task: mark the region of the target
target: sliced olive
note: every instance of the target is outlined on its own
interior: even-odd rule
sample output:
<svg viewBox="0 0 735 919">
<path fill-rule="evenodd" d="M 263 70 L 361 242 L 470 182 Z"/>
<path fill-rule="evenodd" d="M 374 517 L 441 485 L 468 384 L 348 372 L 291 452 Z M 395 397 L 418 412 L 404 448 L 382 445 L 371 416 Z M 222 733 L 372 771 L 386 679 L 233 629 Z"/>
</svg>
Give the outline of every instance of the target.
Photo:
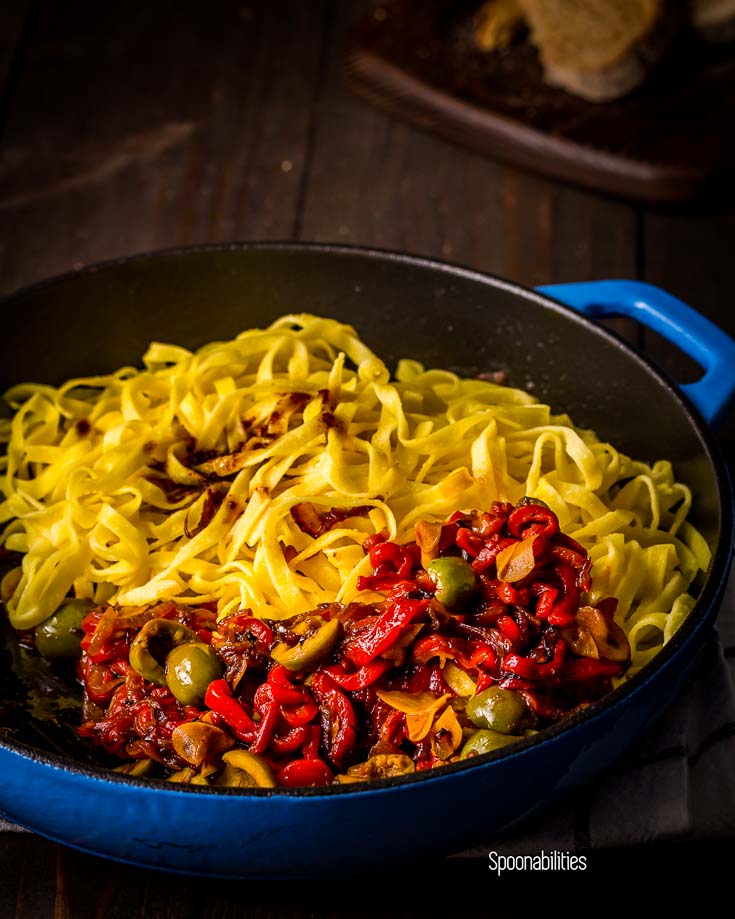
<svg viewBox="0 0 735 919">
<path fill-rule="evenodd" d="M 131 645 L 129 657 L 131 666 L 140 676 L 161 686 L 165 686 L 167 682 L 163 665 L 171 649 L 185 642 L 198 642 L 196 634 L 190 629 L 174 620 L 155 618 L 148 621 L 139 632 Z"/>
<path fill-rule="evenodd" d="M 353 776 L 345 774 L 337 774 L 336 778 L 339 784 L 347 784 L 360 783 L 366 780 L 358 776 Z"/>
<path fill-rule="evenodd" d="M 155 764 L 154 760 L 148 758 L 144 758 L 125 763 L 115 768 L 114 771 L 127 775 L 135 777 L 139 777 L 148 776 L 153 771 Z"/>
<path fill-rule="evenodd" d="M 197 785 L 202 785 L 209 786 L 211 776 L 216 772 L 218 767 L 212 764 L 205 764 L 200 769 L 199 773 L 192 778 L 190 784 Z"/>
<path fill-rule="evenodd" d="M 465 743 L 460 754 L 460 759 L 465 759 L 491 752 L 511 744 L 521 739 L 520 737 L 503 734 L 490 730 L 477 730 Z"/>
<path fill-rule="evenodd" d="M 313 670 L 318 662 L 328 655 L 339 639 L 341 628 L 340 619 L 334 618 L 324 623 L 315 633 L 293 647 L 289 647 L 283 643 L 276 644 L 271 651 L 271 655 L 275 661 L 290 670 L 295 671 Z"/>
<path fill-rule="evenodd" d="M 447 660 L 442 671 L 442 675 L 444 680 L 452 691 L 459 697 L 466 700 L 475 694 L 477 686 L 475 682 L 465 670 L 455 664 L 451 660 Z"/>
<path fill-rule="evenodd" d="M 95 605 L 91 601 L 83 599 L 68 599 L 63 602 L 49 619 L 36 626 L 34 634 L 36 648 L 43 657 L 52 660 L 68 659 L 72 660 L 81 657 L 82 620 Z"/>
<path fill-rule="evenodd" d="M 433 559 L 427 566 L 427 571 L 431 579 L 436 585 L 436 599 L 449 609 L 459 609 L 466 605 L 475 593 L 477 589 L 478 581 L 476 573 L 464 559 L 458 557 L 448 556 Z"/>
<path fill-rule="evenodd" d="M 211 682 L 222 677 L 223 665 L 212 648 L 203 642 L 195 641 L 176 645 L 168 654 L 165 665 L 166 684 L 176 699 L 184 705 L 200 705 L 203 701 L 207 688 Z"/>
<path fill-rule="evenodd" d="M 468 700 L 466 707 L 466 713 L 476 726 L 507 735 L 518 734 L 528 725 L 532 718 L 530 711 L 523 698 L 516 692 L 493 686 L 488 689 L 474 696 Z"/>
<path fill-rule="evenodd" d="M 179 784 L 191 784 L 197 775 L 196 771 L 193 767 L 187 766 L 169 776 L 168 781 Z"/>
<path fill-rule="evenodd" d="M 270 767 L 266 761 L 258 756 L 242 749 L 237 749 L 224 754 L 223 759 L 225 767 L 215 783 L 219 786 L 236 787 L 276 787 L 276 782 Z"/>
</svg>

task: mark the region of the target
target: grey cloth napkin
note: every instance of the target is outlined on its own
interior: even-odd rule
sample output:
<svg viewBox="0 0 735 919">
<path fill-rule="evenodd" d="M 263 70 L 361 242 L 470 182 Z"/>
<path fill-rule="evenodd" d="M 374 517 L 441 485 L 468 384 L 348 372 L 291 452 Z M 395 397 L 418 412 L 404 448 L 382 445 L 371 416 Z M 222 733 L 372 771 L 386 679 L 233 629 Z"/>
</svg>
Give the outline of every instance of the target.
<svg viewBox="0 0 735 919">
<path fill-rule="evenodd" d="M 602 778 L 541 817 L 520 824 L 514 830 L 488 841 L 488 845 L 468 850 L 456 857 L 487 858 L 490 849 L 504 855 L 529 854 L 553 850 L 570 852 L 684 838 L 713 838 L 735 833 L 735 635 L 735 572 L 731 572 L 729 583 L 718 620 L 718 630 L 711 635 L 697 668 L 684 690 L 651 729 Z M 0 832 L 25 832 L 22 828 L 0 818 Z"/>
</svg>

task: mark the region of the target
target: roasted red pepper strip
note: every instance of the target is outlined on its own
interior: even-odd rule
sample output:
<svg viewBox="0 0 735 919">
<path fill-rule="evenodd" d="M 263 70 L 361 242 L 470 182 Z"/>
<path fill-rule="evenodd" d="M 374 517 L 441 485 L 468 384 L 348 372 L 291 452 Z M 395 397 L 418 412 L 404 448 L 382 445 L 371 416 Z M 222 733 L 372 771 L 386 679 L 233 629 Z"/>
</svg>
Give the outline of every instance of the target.
<svg viewBox="0 0 735 919">
<path fill-rule="evenodd" d="M 267 680 L 271 688 L 273 697 L 278 704 L 283 705 L 296 705 L 301 704 L 304 700 L 304 692 L 303 687 L 293 685 L 290 680 L 290 671 L 281 665 L 275 665 L 270 669 Z"/>
<path fill-rule="evenodd" d="M 496 595 L 502 602 L 508 605 L 517 605 L 519 602 L 518 591 L 512 584 L 499 581 L 493 582 Z"/>
<path fill-rule="evenodd" d="M 577 585 L 577 574 L 574 569 L 564 563 L 555 565 L 555 573 L 562 585 L 563 595 L 554 605 L 548 613 L 548 621 L 551 625 L 555 625 L 563 628 L 574 623 L 577 610 L 579 606 L 579 589 Z"/>
<path fill-rule="evenodd" d="M 541 582 L 537 582 L 531 587 L 531 592 L 539 597 L 536 607 L 535 614 L 539 619 L 548 619 L 550 613 L 557 600 L 558 594 L 558 590 L 550 585 Z"/>
<path fill-rule="evenodd" d="M 562 673 L 562 679 L 567 679 L 574 682 L 582 682 L 603 677 L 613 677 L 621 674 L 623 669 L 619 663 L 595 660 L 591 658 L 576 658 L 568 661 Z"/>
<path fill-rule="evenodd" d="M 365 591 L 384 592 L 390 590 L 396 582 L 397 575 L 393 573 L 385 575 L 358 576 L 356 588 L 360 591 Z"/>
<path fill-rule="evenodd" d="M 370 662 L 387 650 L 398 640 L 404 628 L 428 610 L 429 600 L 416 600 L 404 599 L 392 602 L 373 627 L 366 633 L 361 634 L 345 649 L 345 655 L 355 666 L 359 668 Z"/>
<path fill-rule="evenodd" d="M 590 584 L 590 577 L 591 561 L 585 553 L 581 554 L 571 549 L 564 546 L 553 546 L 550 553 L 552 557 L 557 559 L 567 566 L 571 567 L 575 572 L 575 576 L 576 586 L 583 590 L 589 590 Z"/>
<path fill-rule="evenodd" d="M 277 773 L 278 785 L 284 787 L 317 787 L 329 785 L 333 780 L 333 773 L 325 762 L 319 759 L 297 759 L 288 764 Z"/>
<path fill-rule="evenodd" d="M 257 732 L 257 727 L 250 717 L 233 697 L 229 685 L 225 679 L 218 679 L 210 683 L 206 691 L 204 701 L 207 707 L 222 717 L 237 738 L 249 743 L 253 740 Z"/>
<path fill-rule="evenodd" d="M 544 663 L 540 663 L 529 658 L 513 654 L 506 655 L 502 662 L 501 669 L 527 680 L 532 681 L 544 680 L 556 675 L 560 670 L 564 662 L 567 648 L 566 643 L 560 639 L 555 646 L 552 659 Z"/>
<path fill-rule="evenodd" d="M 501 515 L 500 516 L 490 513 L 484 513 L 479 516 L 475 523 L 475 528 L 479 535 L 484 539 L 499 533 L 505 524 L 505 517 Z"/>
<path fill-rule="evenodd" d="M 513 644 L 518 645 L 521 641 L 521 632 L 519 627 L 515 620 L 510 615 L 503 615 L 497 620 L 497 625 L 500 630 Z"/>
<path fill-rule="evenodd" d="M 294 728 L 308 723 L 318 714 L 318 707 L 305 687 L 301 685 L 293 685 L 290 681 L 290 673 L 287 668 L 277 664 L 270 670 L 267 680 L 274 701 L 280 708 L 281 714 L 285 721 Z"/>
<path fill-rule="evenodd" d="M 483 541 L 481 537 L 477 535 L 470 529 L 466 527 L 460 527 L 456 536 L 456 545 L 465 552 L 473 559 L 477 558 L 483 547 Z"/>
<path fill-rule="evenodd" d="M 458 652 L 450 638 L 437 634 L 431 634 L 418 639 L 414 642 L 412 654 L 414 660 L 420 663 L 424 663 L 434 657 L 439 657 L 444 661 L 447 659 L 454 659 Z"/>
<path fill-rule="evenodd" d="M 274 644 L 275 638 L 273 631 L 268 624 L 251 616 L 242 618 L 238 623 L 239 630 L 246 632 L 253 637 L 255 648 L 262 653 L 267 653 Z"/>
<path fill-rule="evenodd" d="M 405 717 L 404 713 L 393 709 L 386 705 L 384 717 L 379 726 L 379 735 L 381 740 L 385 743 L 394 746 L 398 746 L 401 742 L 405 735 Z"/>
<path fill-rule="evenodd" d="M 491 503 L 490 510 L 491 515 L 500 519 L 505 522 L 514 509 L 514 505 L 512 503 L 505 501 L 495 501 Z"/>
<path fill-rule="evenodd" d="M 370 552 L 370 560 L 377 573 L 382 565 L 390 565 L 401 580 L 407 579 L 410 575 L 413 565 L 413 559 L 411 553 L 404 547 L 392 542 L 384 542 L 375 546 Z"/>
<path fill-rule="evenodd" d="M 453 692 L 444 679 L 441 667 L 437 664 L 435 664 L 430 667 L 429 676 L 427 687 L 429 690 L 440 695 L 447 693 L 448 692 Z"/>
<path fill-rule="evenodd" d="M 549 509 L 536 504 L 527 504 L 516 508 L 508 515 L 507 526 L 509 533 L 513 536 L 520 538 L 524 527 L 530 524 L 543 525 L 543 530 L 534 529 L 534 535 L 554 536 L 559 531 L 558 520 L 555 514 Z"/>
<path fill-rule="evenodd" d="M 105 642 L 94 656 L 87 651 L 87 658 L 94 663 L 102 663 L 128 657 L 130 644 L 127 638 L 118 638 L 112 642 Z"/>
<path fill-rule="evenodd" d="M 321 733 L 320 726 L 316 724 L 305 726 L 306 739 L 303 745 L 302 751 L 304 759 L 319 759 L 319 750 L 321 738 Z"/>
<path fill-rule="evenodd" d="M 329 675 L 341 688 L 351 692 L 358 691 L 371 685 L 379 679 L 390 667 L 390 662 L 384 659 L 377 659 L 368 663 L 353 673 L 349 673 L 339 664 L 321 668 L 321 671 Z"/>
<path fill-rule="evenodd" d="M 311 687 L 318 701 L 322 715 L 322 734 L 328 757 L 337 768 L 341 768 L 356 745 L 357 737 L 357 723 L 355 713 L 351 703 L 345 694 L 337 686 L 328 675 L 318 671 L 314 676 Z"/>
<path fill-rule="evenodd" d="M 317 715 L 319 711 L 317 704 L 306 692 L 301 702 L 295 705 L 281 705 L 281 715 L 286 722 L 293 727 L 299 727 L 307 724 L 313 720 Z"/>
<path fill-rule="evenodd" d="M 123 683 L 123 675 L 116 676 L 112 666 L 104 664 L 95 664 L 90 659 L 86 659 L 84 670 L 84 679 L 87 692 L 91 701 L 98 705 L 105 705 L 114 691 Z"/>
<path fill-rule="evenodd" d="M 366 537 L 363 543 L 363 549 L 366 554 L 370 552 L 374 547 L 383 542 L 387 541 L 387 532 L 383 530 L 381 531 L 370 535 Z"/>
<path fill-rule="evenodd" d="M 255 754 L 262 754 L 267 750 L 280 719 L 280 706 L 273 700 L 271 687 L 267 683 L 261 685 L 258 691 L 265 690 L 261 695 L 259 702 L 261 706 L 260 710 L 262 714 L 261 720 L 257 726 L 257 736 L 251 746 L 249 751 Z M 266 700 L 270 694 L 270 701 Z"/>
<path fill-rule="evenodd" d="M 515 544 L 518 540 L 507 538 L 501 538 L 499 535 L 495 534 L 490 536 L 472 563 L 472 568 L 479 573 L 485 572 L 493 565 L 498 554 L 505 549 Z"/>
<path fill-rule="evenodd" d="M 306 725 L 291 728 L 286 734 L 282 735 L 275 734 L 272 738 L 269 747 L 269 751 L 279 756 L 295 752 L 301 748 L 310 738 L 310 734 Z"/>
<path fill-rule="evenodd" d="M 414 556 L 409 547 L 400 546 L 392 542 L 381 542 L 371 548 L 369 554 L 370 560 L 373 567 L 373 576 L 359 576 L 357 583 L 357 590 L 379 590 L 388 589 L 398 580 L 405 580 L 409 578 L 414 565 Z"/>
<path fill-rule="evenodd" d="M 464 669 L 490 669 L 495 668 L 497 661 L 497 654 L 495 648 L 487 642 L 477 640 L 473 640 L 467 643 L 467 653 L 458 653 L 456 660 Z"/>
<path fill-rule="evenodd" d="M 402 690 L 412 694 L 416 694 L 428 691 L 432 675 L 432 666 L 428 664 L 422 664 L 409 673 L 405 674 L 400 684 Z"/>
<path fill-rule="evenodd" d="M 253 707 L 260 715 L 264 714 L 266 710 L 271 704 L 273 700 L 272 686 L 266 682 L 259 685 L 256 690 L 253 697 Z"/>
</svg>

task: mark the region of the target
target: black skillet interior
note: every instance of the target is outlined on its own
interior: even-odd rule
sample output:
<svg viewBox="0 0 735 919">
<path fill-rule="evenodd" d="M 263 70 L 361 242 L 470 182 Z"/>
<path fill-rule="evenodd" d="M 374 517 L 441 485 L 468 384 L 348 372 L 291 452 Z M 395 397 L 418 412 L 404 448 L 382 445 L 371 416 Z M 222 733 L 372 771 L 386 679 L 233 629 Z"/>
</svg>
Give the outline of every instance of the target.
<svg viewBox="0 0 735 919">
<path fill-rule="evenodd" d="M 510 385 L 527 388 L 557 411 L 567 411 L 577 425 L 590 428 L 629 454 L 643 460 L 671 459 L 679 477 L 692 487 L 696 510 L 692 519 L 713 547 L 719 543 L 723 522 L 721 468 L 708 433 L 684 405 L 672 386 L 612 335 L 523 288 L 487 276 L 410 257 L 339 247 L 265 244 L 184 250 L 113 263 L 31 288 L 7 300 L 2 308 L 3 359 L 0 363 L 0 389 L 21 381 L 59 383 L 66 378 L 108 372 L 126 364 L 137 365 L 151 339 L 192 347 L 232 336 L 247 328 L 264 325 L 286 313 L 311 312 L 349 322 L 391 367 L 399 357 L 413 357 L 430 366 L 472 375 L 482 371 L 506 370 Z M 5 666 L 0 688 L 6 714 L 0 716 L 13 736 L 48 750 L 64 750 L 68 733 L 32 716 L 25 727 L 17 712 L 25 692 Z M 72 738 L 67 751 L 78 756 L 77 742 Z"/>
</svg>

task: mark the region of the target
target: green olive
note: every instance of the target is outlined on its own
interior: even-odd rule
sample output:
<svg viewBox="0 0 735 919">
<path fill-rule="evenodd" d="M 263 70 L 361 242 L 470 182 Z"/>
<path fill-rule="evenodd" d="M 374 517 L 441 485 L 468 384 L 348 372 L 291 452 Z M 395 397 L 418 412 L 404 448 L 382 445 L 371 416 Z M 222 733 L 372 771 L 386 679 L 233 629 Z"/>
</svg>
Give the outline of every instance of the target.
<svg viewBox="0 0 735 919">
<path fill-rule="evenodd" d="M 222 758 L 225 765 L 223 771 L 216 781 L 215 785 L 231 787 L 275 787 L 276 783 L 271 768 L 265 760 L 258 756 L 242 749 L 238 749 L 225 753 Z"/>
<path fill-rule="evenodd" d="M 76 659 L 81 656 L 82 621 L 89 611 L 95 607 L 93 602 L 83 599 L 66 599 L 57 609 L 52 616 L 37 626 L 34 633 L 36 649 L 44 657 L 51 660 Z"/>
<path fill-rule="evenodd" d="M 223 666 L 213 649 L 203 642 L 196 641 L 176 645 L 169 653 L 166 659 L 165 669 L 167 686 L 178 701 L 184 705 L 200 705 L 203 701 L 207 688 L 211 682 L 222 677 Z"/>
<path fill-rule="evenodd" d="M 434 559 L 427 565 L 427 571 L 430 577 L 437 587 L 435 597 L 448 609 L 458 609 L 463 607 L 477 591 L 478 579 L 476 574 L 468 563 L 459 557 L 448 556 Z"/>
<path fill-rule="evenodd" d="M 161 618 L 153 618 L 145 624 L 131 644 L 129 658 L 131 666 L 142 677 L 161 686 L 167 685 L 166 675 L 163 665 L 169 652 L 177 646 L 186 642 L 198 642 L 197 635 L 191 630 L 177 621 Z"/>
<path fill-rule="evenodd" d="M 466 712 L 471 721 L 480 728 L 488 729 L 505 735 L 518 734 L 528 725 L 531 719 L 531 713 L 523 698 L 516 692 L 494 686 L 470 698 L 467 703 Z"/>
<path fill-rule="evenodd" d="M 290 648 L 284 643 L 277 643 L 271 651 L 271 655 L 275 661 L 290 670 L 296 672 L 315 669 L 315 665 L 327 655 L 335 645 L 340 635 L 341 625 L 339 619 L 333 618 L 324 623 L 314 634 Z"/>
<path fill-rule="evenodd" d="M 521 739 L 520 737 L 503 734 L 490 730 L 478 730 L 466 741 L 460 754 L 460 759 L 465 759 L 491 752 L 495 750 L 500 749 Z"/>
</svg>

